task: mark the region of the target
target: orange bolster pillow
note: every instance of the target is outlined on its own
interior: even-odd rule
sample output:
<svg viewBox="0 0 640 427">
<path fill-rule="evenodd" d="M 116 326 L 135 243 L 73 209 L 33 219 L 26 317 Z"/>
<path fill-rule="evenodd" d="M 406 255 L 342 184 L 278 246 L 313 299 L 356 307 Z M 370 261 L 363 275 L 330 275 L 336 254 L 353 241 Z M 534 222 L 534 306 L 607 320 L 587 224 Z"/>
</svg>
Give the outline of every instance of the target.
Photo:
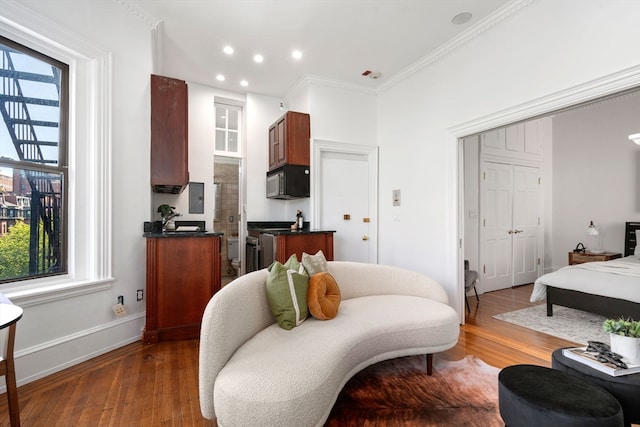
<svg viewBox="0 0 640 427">
<path fill-rule="evenodd" d="M 314 318 L 321 320 L 328 320 L 334 318 L 337 314 L 341 299 L 341 295 L 340 290 L 334 278 L 328 272 L 319 272 L 310 277 L 309 282 L 307 296 L 307 304 L 310 312 Z"/>
</svg>

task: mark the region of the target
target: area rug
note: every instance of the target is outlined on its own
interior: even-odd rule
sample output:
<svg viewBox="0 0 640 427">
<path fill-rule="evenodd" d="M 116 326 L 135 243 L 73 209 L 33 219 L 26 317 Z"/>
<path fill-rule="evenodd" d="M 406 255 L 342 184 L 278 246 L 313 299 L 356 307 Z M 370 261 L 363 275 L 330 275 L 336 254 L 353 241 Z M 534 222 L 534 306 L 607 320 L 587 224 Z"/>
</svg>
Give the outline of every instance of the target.
<svg viewBox="0 0 640 427">
<path fill-rule="evenodd" d="M 399 358 L 381 362 L 364 369 L 349 380 L 341 392 L 325 425 L 326 427 L 421 426 L 504 426 L 498 407 L 498 377 L 499 369 L 486 364 L 477 357 L 470 356 L 458 361 L 447 361 L 434 356 L 434 368 L 432 376 L 428 376 L 426 370 L 426 357 L 422 355 Z"/>
<path fill-rule="evenodd" d="M 493 316 L 494 318 L 520 326 L 554 336 L 577 343 L 586 345 L 588 340 L 595 340 L 603 342 L 609 342 L 609 335 L 602 330 L 602 325 L 606 317 L 582 311 L 560 306 L 554 306 L 553 312 L 553 316 L 549 317 L 546 314 L 546 304 L 540 304 L 531 307 L 519 310 Z"/>
</svg>

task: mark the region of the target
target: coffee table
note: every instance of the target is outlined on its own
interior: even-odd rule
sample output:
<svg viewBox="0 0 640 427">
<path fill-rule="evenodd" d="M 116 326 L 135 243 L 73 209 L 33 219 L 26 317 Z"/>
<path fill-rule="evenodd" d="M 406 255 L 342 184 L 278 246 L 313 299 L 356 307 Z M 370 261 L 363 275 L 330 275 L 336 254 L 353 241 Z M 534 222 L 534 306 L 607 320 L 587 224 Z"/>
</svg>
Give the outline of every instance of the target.
<svg viewBox="0 0 640 427">
<path fill-rule="evenodd" d="M 615 397 L 619 402 L 623 410 L 625 423 L 627 425 L 634 423 L 640 423 L 640 373 L 633 374 L 615 377 L 599 371 L 572 359 L 565 357 L 562 353 L 562 348 L 554 351 L 552 355 L 552 368 L 560 370 L 572 375 L 585 379 L 603 388 Z"/>
</svg>

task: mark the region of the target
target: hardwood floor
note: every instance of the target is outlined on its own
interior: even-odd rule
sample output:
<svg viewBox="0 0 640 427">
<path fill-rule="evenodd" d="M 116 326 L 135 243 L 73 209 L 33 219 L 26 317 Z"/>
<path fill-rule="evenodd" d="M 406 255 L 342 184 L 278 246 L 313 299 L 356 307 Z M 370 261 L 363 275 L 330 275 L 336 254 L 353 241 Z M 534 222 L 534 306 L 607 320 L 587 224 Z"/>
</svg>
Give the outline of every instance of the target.
<svg viewBox="0 0 640 427">
<path fill-rule="evenodd" d="M 42 379 L 22 386 L 18 389 L 22 426 L 65 426 L 216 426 L 201 417 L 198 396 L 198 340 L 190 340 L 144 345 L 139 341 Z M 457 360 L 468 354 L 476 355 L 489 364 L 501 368 L 512 364 L 525 363 L 549 366 L 553 349 L 573 343 L 493 319 L 492 315 L 531 306 L 528 300 L 532 287 L 529 285 L 480 295 L 480 304 L 476 303 L 475 297 L 469 297 L 472 312 L 462 328 L 458 345 L 444 354 L 448 359 Z M 6 394 L 0 396 L 0 426 L 9 426 Z"/>
</svg>

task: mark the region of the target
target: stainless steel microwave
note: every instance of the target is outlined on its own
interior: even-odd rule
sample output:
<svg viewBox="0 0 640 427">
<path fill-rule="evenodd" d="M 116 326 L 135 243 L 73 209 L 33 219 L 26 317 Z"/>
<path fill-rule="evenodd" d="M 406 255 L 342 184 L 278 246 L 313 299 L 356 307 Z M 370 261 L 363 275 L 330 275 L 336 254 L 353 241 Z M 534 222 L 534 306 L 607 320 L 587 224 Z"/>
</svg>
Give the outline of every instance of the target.
<svg viewBox="0 0 640 427">
<path fill-rule="evenodd" d="M 310 170 L 309 166 L 293 165 L 285 165 L 268 172 L 267 171 L 266 184 L 266 194 L 267 198 L 280 199 L 287 199 L 304 198 L 310 196 Z"/>
</svg>

